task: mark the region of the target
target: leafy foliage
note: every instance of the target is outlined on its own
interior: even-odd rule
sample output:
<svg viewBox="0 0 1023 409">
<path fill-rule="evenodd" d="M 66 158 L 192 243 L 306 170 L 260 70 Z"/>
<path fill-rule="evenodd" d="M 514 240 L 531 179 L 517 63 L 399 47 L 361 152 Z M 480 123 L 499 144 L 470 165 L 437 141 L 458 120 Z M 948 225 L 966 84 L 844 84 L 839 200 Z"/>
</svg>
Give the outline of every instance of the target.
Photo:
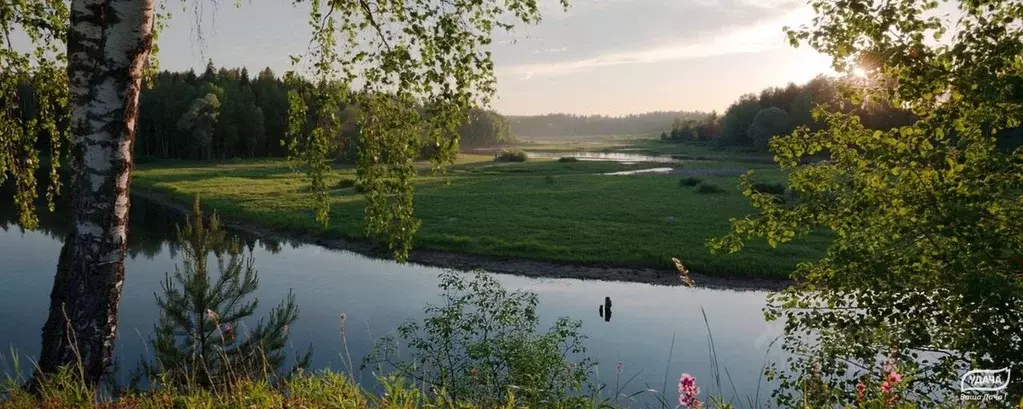
<svg viewBox="0 0 1023 409">
<path fill-rule="evenodd" d="M 857 379 L 872 373 L 880 353 L 902 364 L 913 382 L 907 386 L 905 398 L 930 407 L 935 396 L 956 399 L 959 374 L 970 368 L 1010 368 L 1014 373 L 1023 370 L 1023 292 L 1021 256 L 1023 252 L 1023 179 L 1023 151 L 1003 152 L 995 147 L 1000 130 L 1020 126 L 1023 66 L 1019 57 L 1023 44 L 1023 6 L 1016 2 L 976 1 L 959 3 L 960 18 L 953 22 L 934 12 L 938 2 L 907 0 L 880 3 L 811 1 L 818 14 L 812 25 L 788 32 L 794 44 L 803 42 L 832 56 L 837 69 L 867 71 L 866 79 L 848 81 L 841 91 L 852 104 L 881 100 L 912 112 L 916 123 L 889 129 L 870 129 L 855 112 L 815 110 L 826 129 L 799 128 L 794 134 L 774 139 L 770 144 L 796 195 L 794 204 L 783 204 L 755 190 L 748 175 L 741 183 L 758 215 L 733 221 L 733 234 L 711 243 L 720 249 L 738 250 L 746 238 L 765 237 L 772 246 L 822 228 L 835 234 L 826 257 L 799 266 L 793 275 L 800 284 L 770 297 L 767 318 L 786 320 L 785 349 L 796 357 L 787 368 L 775 368 L 773 375 L 783 379 L 776 396 L 782 406 L 808 402 L 817 407 L 851 403 Z M 823 153 L 831 157 L 827 162 L 804 161 L 805 157 Z M 1019 396 L 1020 383 L 1009 385 L 1008 396 Z"/>
<path fill-rule="evenodd" d="M 312 35 L 312 49 L 304 60 L 311 64 L 317 99 L 314 107 L 306 104 L 294 90 L 289 92 L 291 126 L 288 134 L 290 150 L 308 171 L 310 182 L 318 198 L 317 218 L 325 224 L 328 216 L 327 180 L 334 170 L 327 164 L 327 153 L 336 147 L 335 136 L 342 125 L 335 112 L 344 106 L 357 106 L 362 113 L 359 119 L 361 145 L 357 157 L 359 184 L 366 189 L 366 234 L 385 241 L 399 261 L 404 261 L 420 222 L 414 217 L 412 181 L 416 174 L 415 164 L 420 146 L 432 146 L 431 158 L 437 166 L 452 161 L 458 146 L 457 128 L 470 108 L 487 105 L 495 83 L 491 54 L 487 49 L 495 29 L 512 30 L 515 22 L 530 24 L 538 22 L 540 17 L 536 0 L 464 2 L 441 2 L 414 0 L 396 2 L 365 0 L 354 1 L 312 0 L 309 18 Z M 311 132 L 303 132 L 300 125 L 310 115 L 317 125 Z"/>
<path fill-rule="evenodd" d="M 752 190 L 756 192 L 767 194 L 776 195 L 783 195 L 786 191 L 786 186 L 781 183 L 753 182 L 751 185 Z"/>
<path fill-rule="evenodd" d="M 766 150 L 770 139 L 775 136 L 789 133 L 791 130 L 791 121 L 789 115 L 783 109 L 775 107 L 770 107 L 761 110 L 754 118 L 748 129 L 748 136 L 753 146 L 759 150 Z"/>
<path fill-rule="evenodd" d="M 213 159 L 213 149 L 214 133 L 217 127 L 221 105 L 216 93 L 207 93 L 203 98 L 196 99 L 188 110 L 182 116 L 178 122 L 177 127 L 180 131 L 191 134 L 196 140 L 195 150 L 194 154 L 203 159 Z"/>
<path fill-rule="evenodd" d="M 36 174 L 44 160 L 40 156 L 41 150 L 48 150 L 49 180 L 46 196 L 52 211 L 54 198 L 60 193 L 59 169 L 61 165 L 62 147 L 68 136 L 66 128 L 69 94 L 67 86 L 65 38 L 70 22 L 70 14 L 66 2 L 61 0 L 43 0 L 29 1 L 19 0 L 0 3 L 0 32 L 7 41 L 0 49 L 0 102 L 0 186 L 11 180 L 15 187 L 13 198 L 18 207 L 20 224 L 28 228 L 37 227 L 37 221 L 34 211 L 35 201 L 38 196 Z M 10 41 L 11 32 L 25 33 L 30 45 L 26 51 L 15 50 Z"/>
<path fill-rule="evenodd" d="M 519 291 L 508 292 L 493 278 L 483 272 L 467 276 L 463 273 L 450 272 L 442 275 L 439 287 L 443 292 L 443 305 L 432 305 L 425 308 L 426 318 L 420 323 L 410 321 L 398 328 L 397 335 L 410 348 L 411 360 L 397 361 L 397 337 L 389 336 L 377 343 L 363 365 L 391 364 L 399 375 L 431 387 L 430 391 L 460 401 L 487 406 L 504 401 L 513 394 L 533 406 L 545 402 L 562 402 L 574 399 L 586 399 L 579 394 L 594 364 L 585 356 L 584 335 L 580 334 L 581 322 L 560 317 L 548 332 L 538 332 L 537 294 Z"/>
<path fill-rule="evenodd" d="M 175 387 L 220 387 L 244 379 L 261 379 L 273 376 L 286 360 L 286 353 L 282 350 L 286 345 L 290 325 L 298 318 L 298 308 L 293 294 L 289 293 L 286 299 L 270 312 L 268 320 L 248 329 L 244 327 L 243 320 L 252 316 L 258 305 L 258 299 L 248 299 L 258 288 L 258 279 L 251 253 L 246 257 L 238 240 L 227 236 L 215 214 L 206 220 L 196 198 L 190 218 L 178 233 L 183 263 L 161 283 L 163 295 L 156 298 L 161 314 L 151 342 L 156 356 L 154 363 L 144 365 L 145 373 L 151 380 Z M 219 274 L 212 276 L 207 265 L 212 254 L 216 258 Z M 298 360 L 297 367 L 309 366 L 310 353 Z"/>
</svg>

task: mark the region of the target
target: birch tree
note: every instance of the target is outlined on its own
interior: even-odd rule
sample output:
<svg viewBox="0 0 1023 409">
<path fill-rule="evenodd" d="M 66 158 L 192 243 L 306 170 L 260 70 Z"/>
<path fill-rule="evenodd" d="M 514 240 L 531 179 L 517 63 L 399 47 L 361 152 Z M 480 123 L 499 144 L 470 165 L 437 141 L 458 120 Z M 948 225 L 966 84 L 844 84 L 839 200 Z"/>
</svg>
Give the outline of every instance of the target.
<svg viewBox="0 0 1023 409">
<path fill-rule="evenodd" d="M 35 142 L 43 133 L 51 138 L 49 198 L 60 192 L 58 172 L 62 141 L 69 138 L 72 169 L 71 200 L 75 225 L 60 254 L 48 318 L 45 325 L 39 367 L 44 374 L 68 365 L 80 364 L 81 374 L 88 382 L 97 382 L 110 367 L 117 330 L 117 310 L 125 277 L 124 266 L 133 142 L 137 123 L 139 92 L 155 38 L 156 17 L 153 0 L 71 0 L 69 9 L 63 0 L 14 0 L 0 3 L 0 26 L 6 41 L 0 52 L 0 100 L 0 183 L 13 182 L 22 225 L 34 227 L 35 175 L 40 162 Z M 335 113 L 345 105 L 362 107 L 358 176 L 367 190 L 367 233 L 388 243 L 399 260 L 404 260 L 418 225 L 413 213 L 412 188 L 417 152 L 424 143 L 433 144 L 437 166 L 450 162 L 458 146 L 457 127 L 469 107 L 486 104 L 494 90 L 493 64 L 488 46 L 496 29 L 511 30 L 517 23 L 537 23 L 539 18 L 538 0 L 292 0 L 308 7 L 313 46 L 307 56 L 294 58 L 296 63 L 309 62 L 319 97 L 315 110 L 292 98 L 290 150 L 309 175 L 309 181 L 321 204 L 316 214 L 325 222 L 329 213 L 325 190 L 332 171 L 327 158 L 341 125 Z M 17 91 L 19 82 L 33 81 L 41 101 L 32 118 L 24 119 Z M 11 33 L 28 33 L 31 50 L 18 52 L 10 40 Z M 308 115 L 318 119 L 312 130 L 303 127 Z M 59 116 L 66 111 L 70 117 L 65 131 Z"/>
</svg>

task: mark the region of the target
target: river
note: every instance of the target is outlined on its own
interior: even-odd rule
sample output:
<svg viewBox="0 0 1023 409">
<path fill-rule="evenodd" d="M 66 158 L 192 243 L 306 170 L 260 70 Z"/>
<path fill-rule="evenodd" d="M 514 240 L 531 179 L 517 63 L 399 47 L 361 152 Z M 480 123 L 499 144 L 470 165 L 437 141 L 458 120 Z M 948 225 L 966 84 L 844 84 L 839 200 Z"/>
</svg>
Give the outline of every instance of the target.
<svg viewBox="0 0 1023 409">
<path fill-rule="evenodd" d="M 622 392 L 629 393 L 650 387 L 659 390 L 666 384 L 670 403 L 675 397 L 676 381 L 683 371 L 695 375 L 706 393 L 718 393 L 711 376 L 707 330 L 701 310 L 707 314 L 723 379 L 726 368 L 732 381 L 722 379 L 723 395 L 744 403 L 756 394 L 765 357 L 778 358 L 777 346 L 768 352 L 770 342 L 782 332 L 779 324 L 766 325 L 761 312 L 767 292 L 692 288 L 621 282 L 531 278 L 498 274 L 499 281 L 508 288 L 532 291 L 539 295 L 542 326 L 546 326 L 562 315 L 583 321 L 589 355 L 598 361 L 599 379 L 614 388 L 617 362 L 623 362 L 623 381 L 638 372 L 638 377 Z M 267 240 L 241 236 L 253 253 L 259 274 L 259 307 L 255 317 L 261 316 L 293 290 L 300 309 L 299 320 L 290 328 L 292 347 L 298 353 L 313 345 L 313 368 L 344 369 L 338 317 L 347 315 L 347 342 L 357 366 L 374 341 L 409 318 L 421 318 L 424 306 L 440 300 L 436 286 L 442 269 L 388 261 L 302 243 Z M 62 214 L 42 215 L 41 230 L 26 231 L 14 224 L 8 197 L 0 207 L 0 295 L 1 353 L 9 356 L 9 347 L 26 357 L 36 357 L 57 258 L 68 223 Z M 136 198 L 132 208 L 126 278 L 120 310 L 120 331 L 115 354 L 120 364 L 116 379 L 125 383 L 139 358 L 148 357 L 146 342 L 159 315 L 154 299 L 166 272 L 173 272 L 177 258 L 174 227 L 181 217 L 158 204 Z M 613 300 L 614 314 L 608 323 L 598 315 L 598 306 L 607 296 Z M 763 383 L 759 400 L 766 401 L 770 388 Z"/>
</svg>

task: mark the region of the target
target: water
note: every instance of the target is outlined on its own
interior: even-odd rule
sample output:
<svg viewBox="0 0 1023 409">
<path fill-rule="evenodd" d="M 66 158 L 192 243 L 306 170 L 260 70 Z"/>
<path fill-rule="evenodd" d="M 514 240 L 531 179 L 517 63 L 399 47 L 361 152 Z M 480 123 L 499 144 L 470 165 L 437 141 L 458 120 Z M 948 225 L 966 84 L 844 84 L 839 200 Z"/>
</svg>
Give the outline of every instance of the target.
<svg viewBox="0 0 1023 409">
<path fill-rule="evenodd" d="M 780 326 L 764 324 L 761 313 L 766 292 L 699 289 L 633 283 L 530 278 L 500 274 L 499 281 L 508 287 L 539 293 L 541 323 L 545 327 L 560 315 L 582 320 L 590 356 L 598 361 L 601 380 L 614 388 L 616 363 L 622 361 L 624 379 L 640 373 L 623 392 L 629 393 L 648 387 L 660 390 L 665 383 L 665 371 L 674 335 L 674 350 L 666 381 L 670 400 L 675 398 L 676 381 L 682 371 L 695 375 L 707 392 L 715 392 L 707 349 L 709 340 L 700 308 L 706 311 L 722 368 L 728 368 L 739 400 L 754 396 L 768 344 L 781 332 Z M 300 308 L 299 320 L 291 327 L 292 348 L 298 353 L 313 345 L 313 367 L 343 369 L 343 349 L 339 332 L 339 314 L 347 313 L 348 343 L 356 366 L 374 341 L 410 317 L 420 318 L 425 304 L 438 301 L 437 277 L 443 269 L 413 265 L 404 265 L 306 244 L 244 238 L 247 247 L 252 249 L 260 278 L 258 319 L 293 290 Z M 37 356 L 42 325 L 46 317 L 54 269 L 67 224 L 62 215 L 44 215 L 41 231 L 23 231 L 11 223 L 14 216 L 0 205 L 0 248 L 0 322 L 4 331 L 0 338 L 0 351 L 6 354 L 8 345 L 26 355 Z M 173 227 L 179 217 L 161 207 L 138 199 L 133 202 L 126 279 L 120 311 L 120 330 L 116 353 L 121 368 L 116 377 L 123 382 L 139 357 L 148 356 L 145 342 L 159 313 L 153 299 L 166 272 L 173 272 L 177 258 Z M 609 323 L 598 316 L 598 307 L 608 295 L 613 301 L 613 317 Z M 734 396 L 731 383 L 722 379 L 724 395 Z M 766 400 L 767 384 L 761 389 L 761 400 Z M 772 360 L 778 357 L 777 351 L 771 351 Z"/>
<path fill-rule="evenodd" d="M 608 161 L 638 163 L 644 162 L 653 163 L 681 163 L 682 160 L 671 156 L 661 155 L 653 155 L 633 153 L 617 152 L 531 152 L 527 154 L 532 157 L 545 158 L 552 158 L 556 159 L 564 157 L 573 157 L 580 160 L 593 161 Z"/>
<path fill-rule="evenodd" d="M 663 167 L 661 168 L 654 168 L 634 170 L 603 173 L 603 175 L 621 176 L 624 175 L 649 174 L 647 173 L 658 174 L 664 174 L 672 171 L 674 168 Z"/>
</svg>

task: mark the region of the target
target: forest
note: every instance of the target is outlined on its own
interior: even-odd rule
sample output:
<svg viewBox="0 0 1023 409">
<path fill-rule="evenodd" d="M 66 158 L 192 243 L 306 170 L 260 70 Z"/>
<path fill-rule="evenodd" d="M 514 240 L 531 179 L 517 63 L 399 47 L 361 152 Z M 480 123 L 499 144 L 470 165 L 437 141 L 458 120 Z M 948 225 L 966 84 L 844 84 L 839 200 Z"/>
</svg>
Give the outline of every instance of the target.
<svg viewBox="0 0 1023 409">
<path fill-rule="evenodd" d="M 317 95 L 308 81 L 297 78 L 286 79 L 267 68 L 252 77 L 246 68 L 217 68 L 211 60 L 203 73 L 162 71 L 155 75 L 150 85 L 141 92 L 140 119 L 136 137 L 135 154 L 142 159 L 201 159 L 205 160 L 237 158 L 283 157 L 289 153 L 285 143 L 288 129 L 289 91 L 296 91 L 307 106 L 316 106 Z M 508 121 L 492 110 L 476 108 L 467 113 L 466 118 L 459 128 L 460 143 L 463 148 L 492 146 L 510 141 Z M 352 162 L 358 145 L 358 110 L 354 107 L 344 107 L 339 114 L 344 122 L 334 145 L 340 147 L 329 154 L 337 161 Z"/>
<path fill-rule="evenodd" d="M 681 116 L 673 118 L 669 131 L 661 132 L 660 140 L 671 142 L 708 142 L 716 146 L 736 146 L 758 151 L 767 151 L 769 140 L 775 136 L 788 134 L 797 128 L 804 127 L 814 131 L 827 128 L 823 120 L 814 119 L 813 108 L 824 105 L 833 111 L 858 114 L 864 126 L 870 129 L 885 130 L 912 124 L 916 119 L 910 111 L 894 108 L 887 101 L 869 101 L 855 106 L 841 94 L 843 82 L 856 81 L 853 77 L 836 78 L 821 75 L 801 85 L 790 83 L 784 87 L 770 87 L 759 92 L 742 95 L 726 109 L 722 116 L 715 112 L 696 118 Z"/>
<path fill-rule="evenodd" d="M 570 136 L 638 135 L 643 134 L 655 134 L 664 131 L 666 124 L 677 118 L 684 120 L 696 120 L 705 117 L 706 113 L 694 111 L 657 111 L 619 116 L 595 115 L 580 115 L 560 113 L 532 116 L 507 116 L 511 134 L 521 138 L 554 138 Z"/>
</svg>

